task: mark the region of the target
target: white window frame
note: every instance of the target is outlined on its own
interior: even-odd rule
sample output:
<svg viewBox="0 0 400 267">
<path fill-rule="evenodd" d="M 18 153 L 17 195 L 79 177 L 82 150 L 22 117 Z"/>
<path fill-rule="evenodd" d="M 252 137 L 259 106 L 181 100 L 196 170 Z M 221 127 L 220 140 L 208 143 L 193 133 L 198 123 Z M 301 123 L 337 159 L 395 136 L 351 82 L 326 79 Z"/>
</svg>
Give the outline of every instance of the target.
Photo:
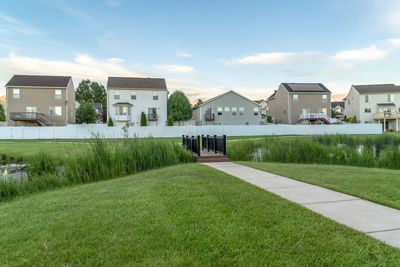
<svg viewBox="0 0 400 267">
<path fill-rule="evenodd" d="M 131 91 L 131 100 L 136 100 L 137 99 L 137 95 L 136 91 Z"/>
<path fill-rule="evenodd" d="M 230 107 L 224 107 L 224 111 L 226 112 L 230 112 Z"/>
<path fill-rule="evenodd" d="M 253 110 L 254 116 L 258 116 L 259 112 L 259 108 L 258 107 L 254 107 Z"/>
<path fill-rule="evenodd" d="M 20 89 L 16 88 L 14 88 L 13 91 L 13 99 L 20 99 Z"/>
<path fill-rule="evenodd" d="M 119 100 L 120 98 L 120 91 L 118 90 L 114 90 L 114 98 L 115 100 Z"/>
<path fill-rule="evenodd" d="M 153 94 L 153 100 L 158 100 L 159 98 L 158 99 L 158 94 L 159 93 L 155 92 Z"/>
<path fill-rule="evenodd" d="M 59 89 L 55 89 L 55 99 L 60 100 L 62 99 L 62 90 Z"/>
<path fill-rule="evenodd" d="M 237 107 L 231 107 L 232 115 L 237 115 Z"/>
<path fill-rule="evenodd" d="M 365 103 L 369 103 L 369 95 L 365 95 Z"/>
<path fill-rule="evenodd" d="M 222 107 L 217 107 L 217 115 L 222 115 L 223 109 Z"/>
<path fill-rule="evenodd" d="M 328 101 L 328 95 L 324 94 L 322 96 L 322 103 L 327 103 Z"/>
<path fill-rule="evenodd" d="M 244 111 L 245 111 L 244 107 L 239 107 L 239 115 L 244 115 Z"/>
<path fill-rule="evenodd" d="M 298 94 L 293 94 L 292 98 L 293 100 L 293 102 L 297 103 L 298 101 Z"/>
<path fill-rule="evenodd" d="M 364 111 L 366 113 L 371 113 L 372 112 L 370 108 L 365 108 Z"/>
<path fill-rule="evenodd" d="M 60 106 L 50 106 L 49 109 L 49 116 L 55 117 L 59 117 L 62 116 L 62 107 Z M 54 113 L 53 116 L 51 110 L 53 109 Z"/>
</svg>

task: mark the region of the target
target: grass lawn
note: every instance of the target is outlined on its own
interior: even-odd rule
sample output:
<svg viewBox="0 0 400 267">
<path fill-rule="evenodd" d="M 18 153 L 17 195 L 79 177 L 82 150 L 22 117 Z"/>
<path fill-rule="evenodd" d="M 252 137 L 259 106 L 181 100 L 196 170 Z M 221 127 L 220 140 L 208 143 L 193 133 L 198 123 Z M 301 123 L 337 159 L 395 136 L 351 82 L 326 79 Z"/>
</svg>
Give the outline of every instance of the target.
<svg viewBox="0 0 400 267">
<path fill-rule="evenodd" d="M 0 204 L 0 265 L 57 265 L 94 265 L 99 266 L 140 264 L 153 266 L 188 265 L 206 266 L 211 265 L 279 265 L 305 266 L 328 265 L 400 265 L 400 250 L 388 246 L 372 238 L 322 217 L 304 208 L 226 174 L 200 164 L 186 164 L 146 172 L 118 179 L 66 188 L 29 196 Z"/>
<path fill-rule="evenodd" d="M 356 167 L 337 165 L 307 164 L 275 163 L 263 162 L 238 162 L 238 163 L 251 167 L 316 185 L 342 192 L 378 203 L 398 209 L 400 209 L 400 171 L 396 170 Z"/>
</svg>

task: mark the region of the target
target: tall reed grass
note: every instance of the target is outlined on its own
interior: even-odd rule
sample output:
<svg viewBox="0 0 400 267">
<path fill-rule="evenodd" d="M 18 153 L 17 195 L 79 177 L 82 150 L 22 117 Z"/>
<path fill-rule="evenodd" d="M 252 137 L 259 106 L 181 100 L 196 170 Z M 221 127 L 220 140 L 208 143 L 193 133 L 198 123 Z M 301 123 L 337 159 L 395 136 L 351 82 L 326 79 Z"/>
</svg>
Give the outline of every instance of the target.
<svg viewBox="0 0 400 267">
<path fill-rule="evenodd" d="M 248 140 L 233 142 L 229 144 L 227 152 L 228 156 L 231 160 L 254 161 L 296 163 L 313 163 L 328 164 L 347 165 L 367 167 L 375 167 L 395 169 L 400 169 L 400 137 L 393 135 L 367 136 L 329 135 L 331 136 L 317 136 L 310 138 L 267 138 L 263 140 L 252 141 Z"/>
<path fill-rule="evenodd" d="M 27 159 L 27 169 L 28 179 L 0 179 L 0 201 L 14 198 L 15 197 L 74 184 L 78 184 L 110 179 L 147 170 L 183 163 L 192 162 L 194 159 L 193 155 L 181 146 L 164 140 L 146 139 L 126 139 L 123 143 L 97 138 L 93 138 L 88 145 L 82 146 L 81 151 L 74 155 L 63 156 L 53 156 L 43 153 L 39 153 L 31 158 Z"/>
</svg>

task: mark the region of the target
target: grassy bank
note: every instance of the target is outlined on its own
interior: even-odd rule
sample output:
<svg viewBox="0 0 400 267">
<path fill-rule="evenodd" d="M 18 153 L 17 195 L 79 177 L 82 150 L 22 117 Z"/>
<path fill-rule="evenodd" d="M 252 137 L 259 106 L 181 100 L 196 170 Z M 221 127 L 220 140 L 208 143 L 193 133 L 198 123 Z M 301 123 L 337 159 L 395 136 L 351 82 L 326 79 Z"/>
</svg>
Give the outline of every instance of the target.
<svg viewBox="0 0 400 267">
<path fill-rule="evenodd" d="M 400 210 L 400 171 L 374 168 L 368 168 L 345 166 L 338 166 L 315 164 L 298 164 L 255 162 L 246 161 L 238 163 L 254 168 L 280 175 L 301 181 L 331 189 L 395 208 Z"/>
<path fill-rule="evenodd" d="M 28 178 L 19 180 L 13 179 L 0 179 L 0 201 L 57 187 L 61 187 L 73 184 L 87 183 L 102 180 L 110 179 L 146 170 L 164 167 L 181 163 L 193 162 L 193 156 L 181 146 L 167 141 L 151 139 L 126 139 L 122 141 L 114 141 L 95 138 L 80 147 L 79 152 L 65 155 L 54 155 L 41 152 L 33 156 L 28 158 L 27 167 Z"/>
<path fill-rule="evenodd" d="M 342 135 L 332 135 L 328 136 L 317 136 L 310 138 L 268 138 L 252 141 L 251 140 L 232 142 L 228 144 L 228 156 L 231 160 L 244 161 L 280 162 L 289 163 L 312 163 L 327 164 L 346 165 L 368 167 L 377 167 L 381 168 L 400 169 L 400 136 L 394 135 L 360 136 Z"/>
<path fill-rule="evenodd" d="M 56 190 L 0 204 L 0 264 L 12 266 L 21 265 L 72 265 L 100 265 L 104 266 L 125 265 L 172 266 L 180 265 L 217 266 L 245 265 L 249 266 L 282 265 L 301 266 L 342 265 L 398 265 L 400 261 L 400 251 L 384 244 L 372 238 L 329 220 L 299 206 L 221 172 L 199 164 L 189 164 L 149 171 L 123 178 Z"/>
</svg>

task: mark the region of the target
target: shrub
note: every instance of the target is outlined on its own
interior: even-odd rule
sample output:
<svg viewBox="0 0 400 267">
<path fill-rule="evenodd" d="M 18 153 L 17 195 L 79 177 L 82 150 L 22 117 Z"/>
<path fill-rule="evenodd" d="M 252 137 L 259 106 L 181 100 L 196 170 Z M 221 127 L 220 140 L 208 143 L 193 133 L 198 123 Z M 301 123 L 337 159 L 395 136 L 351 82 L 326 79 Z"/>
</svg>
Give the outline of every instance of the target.
<svg viewBox="0 0 400 267">
<path fill-rule="evenodd" d="M 171 115 L 169 116 L 168 117 L 167 126 L 173 126 L 174 123 L 173 118 Z"/>
<path fill-rule="evenodd" d="M 141 114 L 141 119 L 140 126 L 147 126 L 147 120 L 146 115 L 143 111 Z"/>
<path fill-rule="evenodd" d="M 76 121 L 78 124 L 87 123 L 94 123 L 96 120 L 96 111 L 91 102 L 87 102 L 80 105 L 76 112 Z"/>
<path fill-rule="evenodd" d="M 272 123 L 273 122 L 272 117 L 273 116 L 268 115 L 267 117 L 267 121 L 268 123 Z"/>
<path fill-rule="evenodd" d="M 114 126 L 113 121 L 110 117 L 107 122 L 107 126 L 111 127 Z"/>
</svg>

